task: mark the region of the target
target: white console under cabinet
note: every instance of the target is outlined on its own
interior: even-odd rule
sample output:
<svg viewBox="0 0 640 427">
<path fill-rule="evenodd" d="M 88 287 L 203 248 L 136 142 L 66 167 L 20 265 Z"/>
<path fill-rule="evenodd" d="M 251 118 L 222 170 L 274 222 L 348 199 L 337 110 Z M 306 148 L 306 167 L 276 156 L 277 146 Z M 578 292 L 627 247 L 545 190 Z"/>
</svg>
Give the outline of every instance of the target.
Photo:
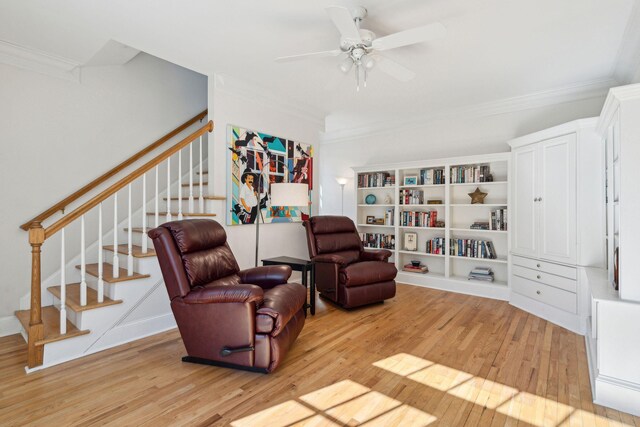
<svg viewBox="0 0 640 427">
<path fill-rule="evenodd" d="M 582 278 L 581 266 L 605 267 L 604 146 L 595 129 L 597 119 L 586 119 L 572 122 L 509 141 L 512 151 L 512 221 L 510 271 L 510 303 L 580 334 L 585 334 L 589 300 L 587 288 Z"/>
</svg>

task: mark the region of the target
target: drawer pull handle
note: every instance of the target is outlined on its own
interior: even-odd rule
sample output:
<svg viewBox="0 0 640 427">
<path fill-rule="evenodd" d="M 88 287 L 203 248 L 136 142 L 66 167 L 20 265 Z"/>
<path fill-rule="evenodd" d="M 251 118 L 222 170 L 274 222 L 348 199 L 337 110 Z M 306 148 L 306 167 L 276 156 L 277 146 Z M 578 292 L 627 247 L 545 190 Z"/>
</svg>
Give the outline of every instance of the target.
<svg viewBox="0 0 640 427">
<path fill-rule="evenodd" d="M 541 265 L 539 263 L 536 265 L 538 269 L 539 267 L 540 269 Z"/>
<path fill-rule="evenodd" d="M 537 279 L 541 279 L 541 275 L 537 275 Z"/>
<path fill-rule="evenodd" d="M 538 290 L 535 292 L 539 295 L 542 293 L 540 292 L 542 291 Z"/>
</svg>

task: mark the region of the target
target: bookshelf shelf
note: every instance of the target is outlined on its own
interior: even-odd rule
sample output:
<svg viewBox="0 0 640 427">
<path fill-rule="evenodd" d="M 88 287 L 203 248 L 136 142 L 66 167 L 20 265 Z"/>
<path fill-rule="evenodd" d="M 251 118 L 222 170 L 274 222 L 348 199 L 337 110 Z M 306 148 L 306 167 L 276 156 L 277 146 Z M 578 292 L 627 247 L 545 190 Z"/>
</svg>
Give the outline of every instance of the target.
<svg viewBox="0 0 640 427">
<path fill-rule="evenodd" d="M 382 186 L 380 187 L 359 187 L 356 189 L 361 190 L 382 190 L 387 189 L 387 190 L 396 188 L 396 186 Z"/>
<path fill-rule="evenodd" d="M 461 232 L 483 233 L 502 234 L 507 235 L 508 231 L 506 230 L 491 230 L 475 229 L 460 227 L 453 227 L 449 229 L 450 231 Z"/>
<path fill-rule="evenodd" d="M 508 184 L 508 181 L 493 181 L 491 182 L 484 182 L 464 183 L 454 183 L 448 184 L 451 186 L 485 186 L 500 185 L 504 185 Z"/>
<path fill-rule="evenodd" d="M 511 242 L 509 231 L 497 230 L 470 229 L 471 224 L 502 220 L 509 224 L 509 194 L 510 152 L 497 154 L 417 161 L 403 163 L 354 168 L 356 182 L 363 182 L 361 175 L 389 174 L 389 181 L 396 182 L 394 186 L 363 188 L 357 190 L 385 190 L 395 204 L 365 205 L 362 198 L 366 193 L 360 192 L 356 194 L 355 206 L 357 223 L 361 233 L 375 233 L 394 234 L 396 248 L 404 248 L 404 238 L 407 233 L 417 233 L 418 251 L 395 250 L 393 260 L 398 270 L 398 281 L 405 283 L 495 298 L 506 299 L 508 295 L 508 258 Z M 477 239 L 492 243 L 498 259 L 460 257 L 449 254 L 449 239 Z M 421 227 L 400 225 L 403 212 L 437 212 L 437 221 L 444 221 L 445 227 Z M 468 171 L 480 167 L 482 173 L 491 173 L 496 181 L 483 182 L 451 183 L 451 171 L 461 167 Z M 366 224 L 366 217 L 378 212 L 371 207 L 384 208 L 387 213 L 393 212 L 395 226 Z M 467 276 L 474 267 L 474 263 L 491 267 L 494 274 L 494 282 L 467 280 Z M 467 193 L 472 192 L 477 185 L 488 194 L 485 204 L 471 204 Z M 418 259 L 431 270 L 427 273 L 403 271 L 403 267 L 413 259 Z M 432 179 L 430 170 L 437 171 L 438 180 L 443 179 L 444 184 L 420 184 L 423 178 Z M 436 238 L 441 240 L 437 244 L 442 245 L 443 254 L 427 253 L 427 249 Z M 418 177 L 417 185 L 403 185 L 405 177 Z M 422 203 L 402 204 L 406 197 Z M 443 201 L 439 204 L 424 203 L 433 199 Z M 492 213 L 505 209 L 504 217 Z M 419 213 L 413 220 L 424 220 Z"/>
<path fill-rule="evenodd" d="M 421 256 L 428 256 L 432 257 L 445 258 L 445 255 L 441 254 L 434 254 L 423 252 L 415 251 L 399 250 L 398 253 L 403 254 L 407 254 Z"/>
<path fill-rule="evenodd" d="M 454 259 L 469 261 L 482 262 L 486 262 L 497 263 L 506 264 L 508 259 L 504 258 L 499 258 L 495 259 L 487 258 L 480 258 L 472 257 L 458 256 L 450 255 L 451 258 Z"/>
</svg>

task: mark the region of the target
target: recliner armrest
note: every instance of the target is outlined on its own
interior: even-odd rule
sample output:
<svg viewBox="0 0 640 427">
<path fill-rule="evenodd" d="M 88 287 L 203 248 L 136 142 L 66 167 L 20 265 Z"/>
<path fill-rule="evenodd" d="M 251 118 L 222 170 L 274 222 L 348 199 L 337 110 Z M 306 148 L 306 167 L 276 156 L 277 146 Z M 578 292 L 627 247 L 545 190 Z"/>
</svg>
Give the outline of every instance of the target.
<svg viewBox="0 0 640 427">
<path fill-rule="evenodd" d="M 286 283 L 292 274 L 292 270 L 290 266 L 284 265 L 276 265 L 270 266 L 256 267 L 240 271 L 238 274 L 242 283 L 249 284 L 254 284 L 259 286 L 264 289 L 269 289 L 275 286 Z"/>
<path fill-rule="evenodd" d="M 364 251 L 360 252 L 360 261 L 387 261 L 392 254 L 392 252 L 386 249 L 380 249 L 382 250 Z"/>
<path fill-rule="evenodd" d="M 318 255 L 313 257 L 312 261 L 316 263 L 329 263 L 338 264 L 342 266 L 345 266 L 349 264 L 349 262 L 346 258 L 336 254 L 324 254 L 322 255 Z"/>
<path fill-rule="evenodd" d="M 183 298 L 183 302 L 189 304 L 231 303 L 247 303 L 254 302 L 258 305 L 262 303 L 264 295 L 263 289 L 258 286 L 249 284 L 240 284 L 236 285 L 225 285 L 197 288 L 194 289 Z"/>
</svg>

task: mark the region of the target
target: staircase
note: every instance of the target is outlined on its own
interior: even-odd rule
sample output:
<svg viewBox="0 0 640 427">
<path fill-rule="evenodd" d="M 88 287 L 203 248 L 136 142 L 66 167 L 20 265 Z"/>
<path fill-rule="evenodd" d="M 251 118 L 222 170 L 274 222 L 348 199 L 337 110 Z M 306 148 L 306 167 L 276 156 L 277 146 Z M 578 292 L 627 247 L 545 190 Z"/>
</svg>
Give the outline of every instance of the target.
<svg viewBox="0 0 640 427">
<path fill-rule="evenodd" d="M 214 130 L 211 120 L 175 144 L 172 139 L 202 121 L 207 115 L 205 110 L 92 182 L 24 224 L 21 228 L 28 230 L 32 256 L 31 286 L 28 309 L 15 312 L 23 328 L 22 333 L 28 344 L 27 372 L 41 369 L 173 328 L 175 324 L 157 260 L 146 233 L 151 228 L 168 221 L 192 217 L 214 217 L 213 204 L 225 197 L 207 195 L 208 174 L 203 167 L 203 135 Z M 59 260 L 60 269 L 45 279 L 41 279 L 41 258 L 45 256 Z M 141 165 L 143 159 L 162 147 L 166 149 Z M 129 173 L 118 179 L 119 174 L 132 169 Z M 98 187 L 107 185 L 106 189 L 98 192 Z"/>
</svg>

